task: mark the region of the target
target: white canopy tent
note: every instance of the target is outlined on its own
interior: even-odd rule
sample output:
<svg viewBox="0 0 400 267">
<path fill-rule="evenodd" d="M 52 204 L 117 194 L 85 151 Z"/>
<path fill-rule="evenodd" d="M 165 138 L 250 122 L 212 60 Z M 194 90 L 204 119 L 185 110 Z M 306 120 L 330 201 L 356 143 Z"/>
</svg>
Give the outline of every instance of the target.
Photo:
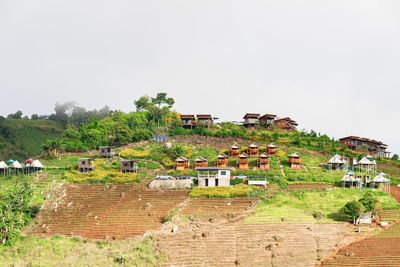
<svg viewBox="0 0 400 267">
<path fill-rule="evenodd" d="M 336 154 L 328 161 L 328 164 L 327 164 L 330 170 L 335 169 L 335 170 L 338 169 L 346 167 L 347 162 L 346 161 L 342 159 L 340 155 Z"/>
<path fill-rule="evenodd" d="M 350 172 L 349 172 L 341 179 L 342 185 L 344 188 L 347 183 L 351 184 L 350 185 L 350 186 L 354 186 L 354 185 L 360 189 L 361 189 L 362 180 L 359 178 L 354 178 L 354 173 Z"/>
<path fill-rule="evenodd" d="M 385 177 L 387 175 L 384 173 L 379 173 L 373 180 L 372 178 L 372 182 L 375 184 L 373 185 L 377 184 L 382 185 L 379 187 L 386 191 L 390 193 L 390 179 Z"/>
<path fill-rule="evenodd" d="M 355 166 L 358 171 L 367 173 L 368 174 L 376 174 L 376 164 L 377 166 L 375 159 L 374 161 L 370 161 L 368 158 L 364 157 L 359 161 L 358 162 Z"/>
</svg>

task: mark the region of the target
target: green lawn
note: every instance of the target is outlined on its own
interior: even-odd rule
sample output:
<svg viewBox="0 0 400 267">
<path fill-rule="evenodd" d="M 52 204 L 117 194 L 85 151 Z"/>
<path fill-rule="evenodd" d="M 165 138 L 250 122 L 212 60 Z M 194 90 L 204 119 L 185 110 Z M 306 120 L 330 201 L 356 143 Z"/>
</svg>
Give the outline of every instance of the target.
<svg viewBox="0 0 400 267">
<path fill-rule="evenodd" d="M 272 198 L 260 203 L 256 209 L 254 214 L 246 218 L 245 223 L 282 222 L 282 218 L 285 218 L 284 222 L 288 222 L 292 223 L 299 222 L 325 222 L 346 221 L 348 218 L 340 210 L 347 202 L 360 199 L 366 190 L 335 188 L 337 189 L 320 191 L 315 190 L 310 192 L 296 190 L 276 194 Z M 379 205 L 384 209 L 394 209 L 400 206 L 391 195 L 380 191 L 374 191 L 374 194 L 379 201 Z M 322 212 L 323 218 L 319 220 L 315 219 L 313 215 L 313 211 Z"/>
</svg>

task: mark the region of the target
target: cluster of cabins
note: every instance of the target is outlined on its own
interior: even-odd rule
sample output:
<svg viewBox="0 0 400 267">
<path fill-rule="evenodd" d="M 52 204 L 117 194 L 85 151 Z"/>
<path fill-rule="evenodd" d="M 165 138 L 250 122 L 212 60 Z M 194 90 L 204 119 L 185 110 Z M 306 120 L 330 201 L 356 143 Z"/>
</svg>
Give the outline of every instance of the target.
<svg viewBox="0 0 400 267">
<path fill-rule="evenodd" d="M 39 160 L 34 160 L 31 158 L 29 158 L 22 164 L 16 160 L 15 161 L 11 159 L 6 163 L 3 161 L 0 162 L 0 174 L 6 175 L 13 174 L 22 173 L 27 174 L 35 172 L 40 171 L 44 168 L 45 168 Z"/>
<path fill-rule="evenodd" d="M 269 127 L 273 126 L 284 129 L 290 130 L 294 130 L 298 126 L 297 122 L 288 117 L 280 118 L 276 115 L 270 114 L 266 114 L 260 117 L 260 114 L 252 113 L 246 113 L 243 118 L 244 119 L 243 126 L 250 129 L 254 129 L 258 126 Z M 188 114 L 181 114 L 180 118 L 182 122 L 182 127 L 186 129 L 194 129 L 198 124 L 203 124 L 208 130 L 213 122 L 212 116 L 209 114 L 200 114 L 196 115 Z"/>
<path fill-rule="evenodd" d="M 367 153 L 373 156 L 389 158 L 391 153 L 392 152 L 386 151 L 386 150 L 388 146 L 382 142 L 366 138 L 363 138 L 355 136 L 349 136 L 339 139 L 340 143 L 348 147 L 349 149 L 354 151 Z"/>
<path fill-rule="evenodd" d="M 79 158 L 78 161 L 78 171 L 82 173 L 87 173 L 92 171 L 95 169 L 94 158 Z M 124 173 L 137 172 L 138 170 L 137 162 L 133 160 L 128 160 L 122 159 L 124 160 L 121 160 L 120 170 Z M 110 158 L 114 157 L 115 153 L 114 149 L 112 147 L 108 146 L 100 146 L 99 149 L 99 157 L 102 158 Z"/>
<path fill-rule="evenodd" d="M 245 170 L 249 169 L 249 159 L 258 157 L 257 163 L 257 167 L 262 170 L 270 170 L 270 155 L 276 155 L 278 151 L 278 147 L 272 143 L 266 146 L 266 151 L 260 154 L 260 150 L 258 145 L 253 143 L 248 147 L 247 152 L 240 153 L 240 146 L 237 144 L 232 145 L 228 154 L 228 155 L 223 153 L 218 155 L 214 166 L 220 168 L 225 168 L 229 166 L 229 158 L 238 158 L 236 166 L 239 170 Z M 294 153 L 289 156 L 289 164 L 292 169 L 296 170 L 300 169 L 302 164 L 301 157 L 298 153 Z M 176 159 L 176 170 L 184 170 L 190 168 L 190 160 L 182 156 Z M 208 159 L 203 157 L 199 157 L 195 159 L 195 164 L 194 168 L 199 168 L 208 167 Z"/>
</svg>

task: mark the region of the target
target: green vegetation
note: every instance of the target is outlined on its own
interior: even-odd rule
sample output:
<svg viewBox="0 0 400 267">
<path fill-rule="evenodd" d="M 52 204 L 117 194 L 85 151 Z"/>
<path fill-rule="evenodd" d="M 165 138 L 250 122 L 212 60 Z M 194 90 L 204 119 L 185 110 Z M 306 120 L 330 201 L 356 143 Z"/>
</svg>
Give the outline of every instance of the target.
<svg viewBox="0 0 400 267">
<path fill-rule="evenodd" d="M 142 241 L 135 241 L 131 240 L 107 242 L 103 241 L 94 241 L 86 239 L 61 237 L 56 235 L 50 238 L 42 238 L 30 236 L 18 238 L 13 246 L 0 248 L 0 265 L 3 266 L 122 266 L 157 266 L 165 259 L 165 255 L 155 248 L 153 241 L 149 238 Z"/>
<path fill-rule="evenodd" d="M 31 210 L 30 202 L 33 195 L 33 190 L 30 184 L 26 180 L 22 180 L 10 186 L 5 189 L 3 188 L 0 192 L 0 244 L 4 245 L 6 244 L 10 244 L 15 237 L 19 235 L 19 232 L 22 227 L 31 220 L 31 216 L 35 216 L 38 210 L 37 209 Z"/>
<path fill-rule="evenodd" d="M 46 143 L 46 140 L 52 137 L 60 137 L 64 130 L 62 124 L 52 121 L 40 121 L 21 119 L 5 119 L 0 116 L 0 159 L 5 161 L 11 158 L 22 162 L 31 157 L 36 157 L 42 154 L 42 144 Z"/>
<path fill-rule="evenodd" d="M 353 200 L 357 201 L 364 196 L 365 190 L 361 191 L 356 189 L 347 189 L 338 188 L 331 190 L 321 190 L 315 189 L 311 192 L 300 190 L 288 191 L 276 194 L 272 196 L 267 200 L 260 203 L 256 209 L 254 215 L 249 216 L 244 223 L 280 222 L 324 222 L 347 221 L 348 217 L 342 210 L 345 204 Z M 390 194 L 380 191 L 370 191 L 378 201 L 378 205 L 384 209 L 395 209 L 400 206 Z M 318 219 L 314 217 L 315 212 L 321 212 L 322 218 Z"/>
<path fill-rule="evenodd" d="M 238 185 L 238 186 L 231 188 L 233 187 L 197 187 L 193 189 L 190 193 L 190 197 L 195 198 L 197 197 L 222 198 L 243 197 L 250 196 L 250 194 L 253 190 L 257 190 L 257 188 L 255 187 L 250 186 L 246 185 Z"/>
</svg>

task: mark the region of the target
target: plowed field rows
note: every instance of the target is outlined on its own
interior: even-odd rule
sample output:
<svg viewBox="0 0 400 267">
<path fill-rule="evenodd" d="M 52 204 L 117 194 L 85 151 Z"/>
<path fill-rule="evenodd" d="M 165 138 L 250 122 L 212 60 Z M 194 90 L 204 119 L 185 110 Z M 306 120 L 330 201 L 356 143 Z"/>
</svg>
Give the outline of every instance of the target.
<svg viewBox="0 0 400 267">
<path fill-rule="evenodd" d="M 228 199 L 218 198 L 190 198 L 187 202 L 184 208 L 179 214 L 186 215 L 209 216 L 217 215 L 238 214 L 251 208 L 252 204 L 256 199 L 252 198 L 232 198 Z"/>
<path fill-rule="evenodd" d="M 130 185 L 79 184 L 77 185 L 69 185 L 66 189 L 66 196 L 62 203 L 57 209 L 51 210 L 45 210 L 40 213 L 40 223 L 34 232 L 47 236 L 56 234 L 67 235 L 77 235 L 88 238 L 101 239 L 106 238 L 119 239 L 128 238 L 138 234 L 142 234 L 146 231 L 156 229 L 161 226 L 163 218 L 167 217 L 170 210 L 174 208 L 188 197 L 189 190 L 172 190 L 168 191 L 160 190 L 149 190 Z"/>
<path fill-rule="evenodd" d="M 215 227 L 211 223 L 200 228 L 201 230 L 179 232 L 175 234 L 166 234 L 162 236 L 157 236 L 155 241 L 164 252 L 168 255 L 170 259 L 162 266 L 287 266 L 312 266 L 335 249 L 335 246 L 351 240 L 352 236 L 349 232 L 351 228 L 348 224 L 257 224 L 253 225 L 233 224 L 219 225 Z"/>
<path fill-rule="evenodd" d="M 339 251 L 338 254 L 331 258 L 324 261 L 323 266 L 400 266 L 400 224 L 396 223 L 391 227 L 372 237 L 353 243 Z M 392 221 L 400 219 L 400 210 L 388 210 L 380 213 L 381 219 L 385 221 Z M 396 186 L 391 186 L 391 194 L 400 202 L 400 189 Z"/>
</svg>

